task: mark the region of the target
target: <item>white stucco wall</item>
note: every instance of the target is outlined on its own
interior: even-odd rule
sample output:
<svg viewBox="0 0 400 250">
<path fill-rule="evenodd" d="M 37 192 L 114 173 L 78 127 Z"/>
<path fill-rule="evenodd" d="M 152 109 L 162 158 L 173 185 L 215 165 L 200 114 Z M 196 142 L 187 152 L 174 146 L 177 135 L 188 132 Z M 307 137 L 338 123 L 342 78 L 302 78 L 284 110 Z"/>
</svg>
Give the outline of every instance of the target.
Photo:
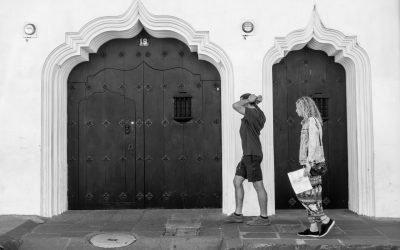
<svg viewBox="0 0 400 250">
<path fill-rule="evenodd" d="M 207 0 L 200 1 L 190 0 L 143 0 L 145 7 L 153 14 L 174 16 L 184 20 L 190 24 L 197 30 L 209 31 L 211 41 L 221 47 L 229 57 L 233 66 L 235 87 L 233 86 L 236 98 L 245 92 L 261 93 L 263 57 L 272 46 L 274 37 L 285 36 L 293 30 L 304 28 L 308 22 L 315 2 L 321 18 L 326 27 L 338 30 L 347 35 L 357 35 L 359 44 L 366 50 L 371 62 L 373 99 L 376 217 L 400 217 L 400 194 L 400 172 L 397 155 L 400 150 L 400 113 L 398 109 L 400 102 L 400 5 L 398 0 L 306 0 L 302 1 L 292 0 L 255 0 L 251 1 Z M 64 42 L 65 32 L 75 32 L 88 22 L 98 17 L 121 15 L 133 1 L 129 0 L 110 1 L 102 0 L 37 1 L 21 0 L 3 0 L 0 4 L 0 42 L 2 65 L 0 69 L 0 177 L 0 214 L 40 214 L 40 206 L 41 78 L 43 63 L 52 50 Z M 245 192 L 244 213 L 249 214 L 258 214 L 258 205 L 255 193 L 250 185 L 246 185 Z M 255 22 L 255 35 L 244 40 L 241 34 L 241 24 L 246 18 Z M 26 42 L 23 36 L 22 27 L 27 22 L 31 22 L 38 26 L 37 37 Z M 239 135 L 237 132 L 236 143 L 236 158 L 232 163 L 232 178 L 236 164 L 240 158 L 241 152 Z M 228 195 L 227 211 L 233 210 L 234 203 L 233 185 L 230 190 L 224 190 Z M 233 116 L 238 132 L 240 115 Z"/>
</svg>

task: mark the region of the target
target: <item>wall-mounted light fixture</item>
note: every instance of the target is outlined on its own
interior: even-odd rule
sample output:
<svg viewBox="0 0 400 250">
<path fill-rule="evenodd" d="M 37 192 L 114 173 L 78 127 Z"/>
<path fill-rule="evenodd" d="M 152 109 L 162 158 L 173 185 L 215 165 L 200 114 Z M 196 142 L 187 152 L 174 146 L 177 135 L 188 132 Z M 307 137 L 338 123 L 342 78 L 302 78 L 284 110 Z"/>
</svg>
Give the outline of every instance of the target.
<svg viewBox="0 0 400 250">
<path fill-rule="evenodd" d="M 244 23 L 243 21 L 242 28 L 243 32 L 247 33 L 251 33 L 254 29 L 254 25 L 253 23 L 249 21 L 245 21 Z"/>
<path fill-rule="evenodd" d="M 254 22 L 247 20 L 242 23 L 242 29 L 243 33 L 242 35 L 245 40 L 248 36 L 254 35 Z"/>
<path fill-rule="evenodd" d="M 37 27 L 32 23 L 26 23 L 23 27 L 23 36 L 27 42 L 29 38 L 36 38 L 37 36 Z"/>
</svg>

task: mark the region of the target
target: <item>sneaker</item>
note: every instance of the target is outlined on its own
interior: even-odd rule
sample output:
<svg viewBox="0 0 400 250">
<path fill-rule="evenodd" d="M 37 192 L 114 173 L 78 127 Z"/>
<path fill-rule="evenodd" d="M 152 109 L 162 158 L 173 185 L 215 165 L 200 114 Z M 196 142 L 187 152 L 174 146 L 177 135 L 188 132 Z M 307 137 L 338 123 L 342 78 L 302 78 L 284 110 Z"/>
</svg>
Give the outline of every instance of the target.
<svg viewBox="0 0 400 250">
<path fill-rule="evenodd" d="M 320 237 L 320 235 L 318 231 L 314 232 L 311 232 L 310 229 L 306 229 L 306 230 L 302 232 L 298 232 L 297 235 L 300 236 L 316 237 Z"/>
<path fill-rule="evenodd" d="M 232 223 L 242 223 L 243 221 L 243 215 L 237 215 L 234 213 L 231 214 L 224 219 L 225 222 Z"/>
<path fill-rule="evenodd" d="M 330 219 L 328 223 L 327 224 L 323 224 L 322 222 L 321 227 L 320 237 L 322 237 L 328 234 L 332 227 L 334 226 L 335 222 L 334 220 Z"/>
<path fill-rule="evenodd" d="M 271 223 L 269 219 L 270 218 L 267 218 L 265 219 L 259 216 L 257 217 L 252 220 L 247 222 L 246 224 L 252 226 L 266 226 L 271 225 Z"/>
</svg>

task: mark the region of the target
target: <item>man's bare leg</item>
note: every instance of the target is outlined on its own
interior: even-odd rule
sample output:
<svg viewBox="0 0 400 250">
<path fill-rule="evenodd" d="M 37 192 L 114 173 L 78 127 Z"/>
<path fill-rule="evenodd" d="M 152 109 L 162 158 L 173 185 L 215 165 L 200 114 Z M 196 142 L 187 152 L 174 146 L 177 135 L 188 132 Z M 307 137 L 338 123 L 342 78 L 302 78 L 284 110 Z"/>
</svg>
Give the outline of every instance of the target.
<svg viewBox="0 0 400 250">
<path fill-rule="evenodd" d="M 233 182 L 234 183 L 235 193 L 235 205 L 236 203 L 235 212 L 237 214 L 242 214 L 243 201 L 244 197 L 244 193 L 243 184 L 244 178 L 240 176 L 236 175 L 235 176 Z"/>
<path fill-rule="evenodd" d="M 240 176 L 236 175 L 235 176 L 233 182 L 235 190 L 235 204 L 236 202 L 235 212 L 231 214 L 227 217 L 224 220 L 229 223 L 242 223 L 243 221 L 243 217 L 242 212 L 244 193 L 243 184 L 244 178 Z"/>
<path fill-rule="evenodd" d="M 257 193 L 260 209 L 260 215 L 264 217 L 267 217 L 267 205 L 268 199 L 266 191 L 263 184 L 263 183 L 262 179 L 261 181 L 253 182 L 253 185 Z"/>
</svg>

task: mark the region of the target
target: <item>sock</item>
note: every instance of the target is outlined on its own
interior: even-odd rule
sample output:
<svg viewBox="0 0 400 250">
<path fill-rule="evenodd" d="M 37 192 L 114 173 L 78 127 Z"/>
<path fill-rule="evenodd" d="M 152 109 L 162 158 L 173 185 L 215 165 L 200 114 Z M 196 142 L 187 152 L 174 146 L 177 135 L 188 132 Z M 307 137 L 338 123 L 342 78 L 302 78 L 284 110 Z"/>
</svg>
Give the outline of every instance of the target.
<svg viewBox="0 0 400 250">
<path fill-rule="evenodd" d="M 313 232 L 317 232 L 318 231 L 318 227 L 317 223 L 312 223 L 310 226 L 310 231 Z"/>
<path fill-rule="evenodd" d="M 322 223 L 325 224 L 329 223 L 330 219 L 328 216 L 324 216 L 326 217 L 323 219 L 321 218 Z"/>
<path fill-rule="evenodd" d="M 233 213 L 237 216 L 242 216 L 242 214 L 239 214 L 235 212 Z"/>
<path fill-rule="evenodd" d="M 259 216 L 263 219 L 268 219 L 268 216 L 266 216 L 266 217 L 261 215 Z"/>
</svg>

